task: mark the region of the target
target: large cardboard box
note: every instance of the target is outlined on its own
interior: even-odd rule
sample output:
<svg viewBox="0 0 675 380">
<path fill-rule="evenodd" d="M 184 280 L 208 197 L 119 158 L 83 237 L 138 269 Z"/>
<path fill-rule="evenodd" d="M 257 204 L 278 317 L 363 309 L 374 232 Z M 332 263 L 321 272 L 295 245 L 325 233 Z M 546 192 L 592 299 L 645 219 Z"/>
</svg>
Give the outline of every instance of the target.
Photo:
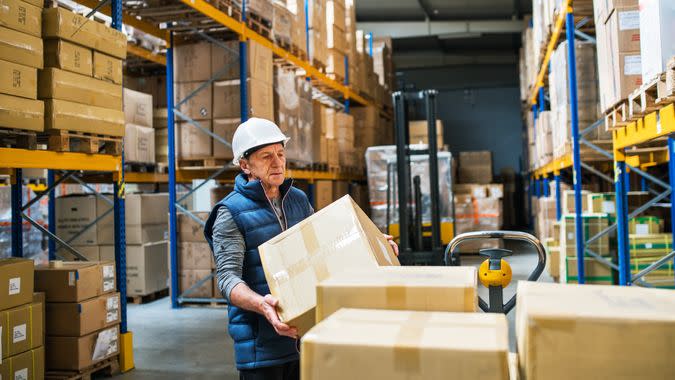
<svg viewBox="0 0 675 380">
<path fill-rule="evenodd" d="M 114 261 L 114 247 L 113 250 L 113 255 L 109 258 L 102 258 L 101 253 L 101 249 L 106 246 L 96 245 L 71 245 L 76 250 L 89 261 L 103 261 L 107 260 Z M 57 257 L 62 258 L 68 261 L 74 261 L 78 259 L 77 257 L 64 247 L 60 247 L 57 252 Z"/>
<path fill-rule="evenodd" d="M 240 118 L 241 114 L 240 91 L 240 80 L 233 80 L 214 82 L 213 87 L 213 117 L 229 119 Z M 272 83 L 250 78 L 247 80 L 248 86 L 247 91 L 249 110 L 249 117 L 256 117 L 274 120 L 274 91 Z"/>
<path fill-rule="evenodd" d="M 377 309 L 422 311 L 477 312 L 477 273 L 474 267 L 414 267 L 399 266 L 397 267 L 379 267 L 374 269 L 347 271 L 336 274 L 318 284 L 316 288 L 317 298 L 316 321 L 320 322 L 341 308 Z"/>
<path fill-rule="evenodd" d="M 153 127 L 153 97 L 149 94 L 124 88 L 123 95 L 125 122 L 146 127 Z"/>
<path fill-rule="evenodd" d="M 575 190 L 564 190 L 562 197 L 562 214 L 575 214 Z M 589 198 L 590 192 L 586 190 L 582 190 L 580 195 L 582 202 L 582 212 L 589 212 Z"/>
<path fill-rule="evenodd" d="M 36 266 L 35 271 L 35 291 L 45 292 L 47 302 L 78 302 L 115 291 L 116 283 L 115 266 L 113 262 L 50 262 L 49 266 Z"/>
<path fill-rule="evenodd" d="M 46 68 L 38 73 L 38 96 L 42 99 L 56 99 L 63 100 L 115 110 L 122 110 L 122 86 L 79 74 L 55 68 Z"/>
<path fill-rule="evenodd" d="M 99 22 L 93 22 L 81 15 L 72 12 L 63 8 L 49 8 L 43 10 L 42 17 L 43 17 L 42 32 L 44 38 L 60 38 L 113 56 L 122 59 L 126 58 L 126 47 L 127 39 L 124 33 L 115 29 L 108 27 L 104 24 Z"/>
<path fill-rule="evenodd" d="M 561 251 L 561 255 L 571 257 L 576 257 L 576 218 L 574 214 L 564 214 L 561 219 L 560 243 Z M 582 221 L 584 240 L 587 241 L 610 226 L 608 214 L 583 214 Z M 610 255 L 610 239 L 608 234 L 605 235 L 589 244 L 586 245 L 586 248 L 591 249 L 594 253 L 605 256 Z"/>
<path fill-rule="evenodd" d="M 643 236 L 662 233 L 664 229 L 663 220 L 657 217 L 649 216 L 645 216 L 641 217 L 636 217 L 628 220 L 628 224 L 629 234 L 631 234 Z"/>
<path fill-rule="evenodd" d="M 345 196 L 263 244 L 259 248 L 261 259 L 271 294 L 279 300 L 279 313 L 281 320 L 297 328 L 302 336 L 314 323 L 314 315 L 316 304 L 316 284 L 341 271 L 359 268 L 375 268 L 380 265 L 399 265 L 399 261 L 388 242 L 379 230 L 349 196 Z"/>
<path fill-rule="evenodd" d="M 598 378 L 667 379 L 675 377 L 675 367 L 668 349 L 675 340 L 675 299 L 672 295 L 672 290 L 649 289 L 636 287 L 563 285 L 520 281 L 517 290 L 516 331 L 521 375 L 526 379 L 567 379 Z M 621 350 L 623 346 L 631 347 L 631 350 Z"/>
<path fill-rule="evenodd" d="M 205 281 L 198 287 L 185 294 L 185 292 L 204 279 L 208 276 L 212 274 L 212 269 L 206 270 L 182 270 L 179 274 L 179 287 L 180 293 L 183 297 L 194 298 L 209 298 L 213 297 L 214 286 L 213 285 L 213 278 Z"/>
<path fill-rule="evenodd" d="M 37 69 L 22 65 L 6 61 L 0 60 L 0 72 L 7 74 L 0 76 L 0 93 L 31 99 L 37 99 Z"/>
<path fill-rule="evenodd" d="M 126 210 L 125 214 L 126 232 L 126 240 L 128 244 L 142 244 L 160 241 L 168 238 L 168 212 L 147 212 L 147 210 L 163 210 L 168 203 L 168 193 L 154 193 L 152 194 L 126 194 Z"/>
<path fill-rule="evenodd" d="M 204 242 L 181 242 L 178 246 L 179 268 L 182 270 L 208 270 L 215 269 L 214 258 L 208 243 Z"/>
<path fill-rule="evenodd" d="M 212 95 L 212 85 L 210 84 L 204 85 L 204 82 L 191 82 L 187 83 L 179 83 L 175 85 L 175 101 L 178 102 L 185 98 L 199 88 L 203 86 L 199 91 L 186 102 L 179 106 L 177 106 L 181 113 L 194 120 L 207 120 L 211 118 L 213 110 Z M 180 116 L 176 115 L 176 120 L 183 120 Z"/>
<path fill-rule="evenodd" d="M 589 212 L 594 213 L 605 213 L 614 216 L 616 215 L 615 193 L 589 193 L 588 196 L 588 204 Z"/>
<path fill-rule="evenodd" d="M 34 263 L 32 259 L 8 258 L 0 259 L 0 296 L 0 310 L 8 309 L 31 302 L 33 294 Z"/>
<path fill-rule="evenodd" d="M 301 378 L 305 380 L 372 379 L 443 379 L 452 374 L 452 379 L 509 379 L 508 356 L 508 330 L 506 317 L 501 314 L 494 314 L 342 309 L 317 325 L 302 339 L 301 352 Z"/>
<path fill-rule="evenodd" d="M 174 67 L 174 79 L 176 83 L 207 81 L 211 75 L 211 44 L 207 42 L 199 42 L 199 43 L 180 45 L 175 46 L 173 51 Z"/>
<path fill-rule="evenodd" d="M 3 343 L 2 352 L 0 352 L 0 360 L 38 347 L 43 345 L 43 340 L 44 308 L 42 296 L 32 298 L 34 302 L 6 310 L 0 312 L 0 335 Z"/>
<path fill-rule="evenodd" d="M 612 270 L 598 261 L 592 258 L 584 258 L 584 278 L 586 284 L 597 284 L 612 285 L 613 281 Z M 560 259 L 560 283 L 578 283 L 578 261 L 576 257 L 564 257 L 561 252 Z"/>
<path fill-rule="evenodd" d="M 211 46 L 211 73 L 216 81 L 221 81 L 240 80 L 239 55 L 238 57 L 239 45 L 238 41 L 230 41 L 223 43 L 232 50 L 227 50 L 215 45 Z M 248 62 L 247 71 L 247 78 L 252 78 L 268 84 L 273 84 L 273 55 L 271 50 L 251 40 L 247 40 L 247 47 Z M 208 76 L 203 80 L 209 80 Z"/>
<path fill-rule="evenodd" d="M 3 0 L 2 5 L 0 8 L 0 26 L 6 27 L 11 29 L 37 37 L 41 37 L 42 19 L 41 8 L 20 0 Z"/>
<path fill-rule="evenodd" d="M 141 245 L 127 245 L 127 295 L 145 295 L 159 291 L 167 288 L 168 274 L 168 260 L 167 249 L 168 245 L 166 241 L 152 243 Z"/>
<path fill-rule="evenodd" d="M 83 106 L 82 104 L 64 100 L 49 99 L 44 102 L 44 112 L 45 116 L 44 129 L 66 130 L 107 135 L 112 136 L 124 136 L 125 129 L 123 111 L 93 106 Z"/>
<path fill-rule="evenodd" d="M 673 25 L 675 25 L 675 9 L 671 0 L 640 0 L 639 5 L 639 11 L 640 35 L 645 37 L 640 42 L 642 82 L 646 83 L 654 79 L 663 72 L 666 71 L 668 60 L 675 55 L 675 34 L 673 30 Z"/>
<path fill-rule="evenodd" d="M 45 67 L 53 67 L 64 70 L 88 76 L 93 76 L 93 61 L 92 50 L 86 48 L 60 39 L 44 40 L 44 61 Z"/>
<path fill-rule="evenodd" d="M 44 103 L 40 100 L 35 100 L 2 94 L 0 94 L 0 127 L 11 128 L 36 131 L 40 132 L 44 130 Z"/>
<path fill-rule="evenodd" d="M 117 325 L 106 329 L 79 337 L 47 337 L 45 346 L 46 358 L 46 368 L 50 370 L 79 370 L 90 367 L 95 364 L 119 353 L 119 326 Z"/>
<path fill-rule="evenodd" d="M 410 144 L 428 144 L 428 126 L 426 120 L 420 120 L 416 121 L 409 121 L 409 140 Z M 436 124 L 437 146 L 439 149 L 443 147 L 444 143 L 443 138 L 443 125 L 441 120 L 436 120 Z"/>
<path fill-rule="evenodd" d="M 346 22 L 345 7 L 345 0 L 328 0 L 325 5 L 326 13 L 326 24 L 329 26 L 334 25 L 342 31 L 346 31 L 345 20 Z"/>
<path fill-rule="evenodd" d="M 316 211 L 324 208 L 333 202 L 333 186 L 331 181 L 327 180 L 317 180 L 314 184 L 314 204 Z"/>
<path fill-rule="evenodd" d="M 177 130 L 177 134 L 176 147 L 178 159 L 197 159 L 211 157 L 213 156 L 213 146 L 212 137 L 201 130 L 191 123 L 182 122 L 176 124 Z M 210 120 L 200 120 L 198 122 L 201 127 L 212 132 L 212 125 Z"/>
<path fill-rule="evenodd" d="M 233 135 L 240 123 L 240 118 L 234 119 L 214 119 L 212 122 L 213 130 L 214 134 L 218 135 L 228 142 L 231 143 L 233 139 Z M 233 153 L 231 147 L 224 144 L 216 139 L 212 139 L 213 147 L 213 155 L 215 158 L 228 159 L 228 160 L 233 158 Z"/>
<path fill-rule="evenodd" d="M 179 242 L 198 242 L 202 243 L 206 242 L 203 232 L 203 227 L 190 217 L 182 213 L 177 213 L 177 230 Z M 194 212 L 193 214 L 205 222 L 208 218 L 210 212 Z"/>
<path fill-rule="evenodd" d="M 35 380 L 44 378 L 44 367 L 45 363 L 43 346 L 12 357 L 7 358 L 0 363 L 0 378 L 7 379 L 17 379 Z"/>
<path fill-rule="evenodd" d="M 56 234 L 62 238 L 68 240 L 80 232 L 85 226 L 89 225 L 106 212 L 111 209 L 111 205 L 99 198 L 93 195 L 76 195 L 72 196 L 60 197 L 56 199 Z M 88 245 L 111 244 L 114 242 L 113 221 L 115 221 L 111 212 L 107 216 L 103 217 L 100 221 L 79 235 L 72 243 L 75 245 Z"/>
<path fill-rule="evenodd" d="M 124 150 L 125 162 L 150 163 L 155 163 L 155 130 L 152 128 L 128 123 L 125 125 Z"/>
<path fill-rule="evenodd" d="M 120 85 L 122 84 L 123 76 L 123 71 L 122 69 L 123 63 L 122 59 L 114 57 L 95 51 L 94 50 L 93 59 L 93 77 L 99 79 L 108 81 Z"/>
<path fill-rule="evenodd" d="M 43 68 L 43 40 L 38 37 L 33 36 L 0 26 L 0 59 L 15 63 L 22 64 L 31 67 L 40 69 Z"/>
<path fill-rule="evenodd" d="M 475 183 L 486 184 L 492 182 L 492 153 L 489 151 L 468 151 L 459 153 L 459 165 L 458 170 L 459 178 L 459 182 L 464 183 Z"/>
<path fill-rule="evenodd" d="M 118 293 L 104 295 L 79 302 L 63 303 L 46 303 L 46 312 L 49 317 L 46 321 L 46 336 L 82 336 L 120 323 L 120 294 Z"/>
</svg>

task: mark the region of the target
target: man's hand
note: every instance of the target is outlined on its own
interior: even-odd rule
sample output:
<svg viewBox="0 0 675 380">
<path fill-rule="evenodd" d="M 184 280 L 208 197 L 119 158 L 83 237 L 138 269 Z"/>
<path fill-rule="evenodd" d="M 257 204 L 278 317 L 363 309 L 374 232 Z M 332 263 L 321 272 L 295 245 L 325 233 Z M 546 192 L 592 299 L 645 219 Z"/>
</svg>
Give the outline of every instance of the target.
<svg viewBox="0 0 675 380">
<path fill-rule="evenodd" d="M 399 254 L 399 250 L 397 244 L 394 242 L 393 237 L 393 236 L 386 234 L 384 234 L 384 236 L 392 247 L 397 257 Z"/>
<path fill-rule="evenodd" d="M 280 335 L 285 336 L 292 338 L 297 338 L 298 336 L 297 328 L 288 325 L 280 321 L 279 317 L 276 310 L 276 306 L 278 305 L 278 300 L 269 294 L 264 296 L 263 300 L 260 305 L 261 310 L 261 314 L 264 315 L 269 322 L 274 328 L 276 332 Z"/>
</svg>

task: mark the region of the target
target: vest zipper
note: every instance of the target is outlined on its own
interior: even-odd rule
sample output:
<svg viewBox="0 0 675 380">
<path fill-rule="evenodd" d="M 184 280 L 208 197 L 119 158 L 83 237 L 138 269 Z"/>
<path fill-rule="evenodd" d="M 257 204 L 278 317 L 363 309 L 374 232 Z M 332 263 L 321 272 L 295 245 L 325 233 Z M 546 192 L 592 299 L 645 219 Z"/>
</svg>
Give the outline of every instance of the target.
<svg viewBox="0 0 675 380">
<path fill-rule="evenodd" d="M 284 226 L 282 224 L 278 217 L 276 217 L 276 212 L 273 205 L 271 201 L 265 192 L 264 185 L 263 187 L 262 182 L 260 182 L 261 186 L 263 190 L 263 193 L 268 201 L 269 204 L 276 218 L 279 223 L 282 230 L 284 232 L 287 228 L 287 223 L 286 212 L 284 209 L 283 203 L 288 193 L 287 191 L 282 198 L 281 205 L 284 222 Z M 292 178 L 291 181 L 291 187 L 293 183 L 293 182 Z"/>
</svg>

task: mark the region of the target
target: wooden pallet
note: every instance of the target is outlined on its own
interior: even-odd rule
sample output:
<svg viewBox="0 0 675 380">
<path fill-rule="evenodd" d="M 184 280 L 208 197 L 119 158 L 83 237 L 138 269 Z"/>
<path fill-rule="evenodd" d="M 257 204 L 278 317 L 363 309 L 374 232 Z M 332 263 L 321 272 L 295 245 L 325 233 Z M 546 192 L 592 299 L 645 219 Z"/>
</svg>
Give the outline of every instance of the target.
<svg viewBox="0 0 675 380">
<path fill-rule="evenodd" d="M 254 13 L 249 11 L 247 17 L 247 23 L 249 28 L 264 37 L 268 39 L 272 40 L 272 34 L 271 32 L 272 24 L 271 20 L 269 20 Z"/>
<path fill-rule="evenodd" d="M 622 99 L 608 110 L 605 114 L 605 131 L 611 131 L 616 130 L 622 128 L 626 126 L 632 122 L 628 115 L 628 99 Z"/>
<path fill-rule="evenodd" d="M 118 354 L 114 356 L 104 360 L 95 364 L 91 367 L 78 371 L 60 371 L 46 370 L 44 379 L 48 380 L 91 380 L 92 378 L 101 376 L 110 377 L 114 376 L 120 373 Z"/>
<path fill-rule="evenodd" d="M 206 157 L 204 158 L 186 159 L 182 159 L 178 160 L 178 167 L 183 168 L 191 169 L 212 168 L 219 168 L 228 164 L 232 159 L 225 159 L 210 157 Z"/>
<path fill-rule="evenodd" d="M 672 57 L 667 64 L 667 70 L 660 76 L 657 85 L 657 97 L 656 104 L 662 105 L 666 105 L 675 102 L 675 57 Z"/>
<path fill-rule="evenodd" d="M 0 146 L 6 147 L 35 150 L 37 147 L 37 133 L 33 131 L 9 128 L 0 128 Z"/>
<path fill-rule="evenodd" d="M 637 120 L 649 113 L 656 111 L 658 107 L 656 103 L 658 86 L 661 74 L 660 76 L 643 85 L 631 93 L 628 97 L 628 118 L 632 121 Z"/>
<path fill-rule="evenodd" d="M 168 163 L 164 162 L 159 162 L 157 163 L 156 164 L 156 173 L 164 174 L 168 174 Z"/>
<path fill-rule="evenodd" d="M 60 152 L 77 152 L 93 154 L 100 153 L 115 155 L 120 155 L 122 152 L 122 137 L 76 131 L 60 130 L 51 130 L 46 133 L 38 135 L 38 142 L 46 141 L 48 146 L 48 150 Z"/>
<path fill-rule="evenodd" d="M 156 172 L 157 164 L 153 163 L 128 162 L 125 162 L 124 169 L 126 172 L 147 173 L 152 173 Z"/>
<path fill-rule="evenodd" d="M 156 300 L 167 297 L 169 294 L 169 288 L 162 290 L 145 295 L 127 296 L 127 302 L 135 304 L 145 304 L 156 301 Z"/>
<path fill-rule="evenodd" d="M 344 82 L 344 77 L 336 73 L 327 73 L 326 76 L 331 79 L 341 84 L 345 83 Z"/>
</svg>

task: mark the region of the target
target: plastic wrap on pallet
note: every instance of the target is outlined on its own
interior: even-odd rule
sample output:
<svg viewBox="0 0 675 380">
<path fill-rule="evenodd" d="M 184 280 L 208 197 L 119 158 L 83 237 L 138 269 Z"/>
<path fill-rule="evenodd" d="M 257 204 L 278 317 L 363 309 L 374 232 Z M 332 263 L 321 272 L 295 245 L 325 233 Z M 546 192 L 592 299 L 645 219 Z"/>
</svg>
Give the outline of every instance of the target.
<svg viewBox="0 0 675 380">
<path fill-rule="evenodd" d="M 386 231 L 387 189 L 387 168 L 390 167 L 390 223 L 398 223 L 398 207 L 396 169 L 396 146 L 376 146 L 366 149 L 366 160 L 369 195 L 371 210 L 371 218 L 381 231 Z M 438 161 L 440 198 L 439 200 L 441 221 L 452 221 L 452 205 L 451 180 L 452 156 L 450 152 L 438 152 Z M 428 156 L 412 156 L 410 160 L 410 169 L 411 177 L 420 176 L 422 196 L 422 219 L 427 222 L 431 220 L 429 180 L 429 161 Z M 419 148 L 424 149 L 427 145 L 414 145 Z"/>
<path fill-rule="evenodd" d="M 302 77 L 297 76 L 294 70 L 288 70 L 281 68 L 275 68 L 275 109 L 276 121 L 284 133 L 291 138 L 286 148 L 286 155 L 288 162 L 307 166 L 313 162 L 314 152 L 313 134 L 314 122 L 311 94 L 311 84 Z"/>
<path fill-rule="evenodd" d="M 12 250 L 11 233 L 12 220 L 11 215 L 11 186 L 0 186 L 0 259 L 11 257 Z M 23 236 L 23 257 L 35 259 L 37 265 L 48 262 L 47 242 L 42 232 L 33 226 L 25 219 L 22 224 Z M 47 227 L 47 216 L 48 211 L 47 196 L 37 202 L 24 212 L 44 227 Z M 37 195 L 30 189 L 24 186 L 23 191 L 23 202 L 26 203 Z"/>
</svg>

